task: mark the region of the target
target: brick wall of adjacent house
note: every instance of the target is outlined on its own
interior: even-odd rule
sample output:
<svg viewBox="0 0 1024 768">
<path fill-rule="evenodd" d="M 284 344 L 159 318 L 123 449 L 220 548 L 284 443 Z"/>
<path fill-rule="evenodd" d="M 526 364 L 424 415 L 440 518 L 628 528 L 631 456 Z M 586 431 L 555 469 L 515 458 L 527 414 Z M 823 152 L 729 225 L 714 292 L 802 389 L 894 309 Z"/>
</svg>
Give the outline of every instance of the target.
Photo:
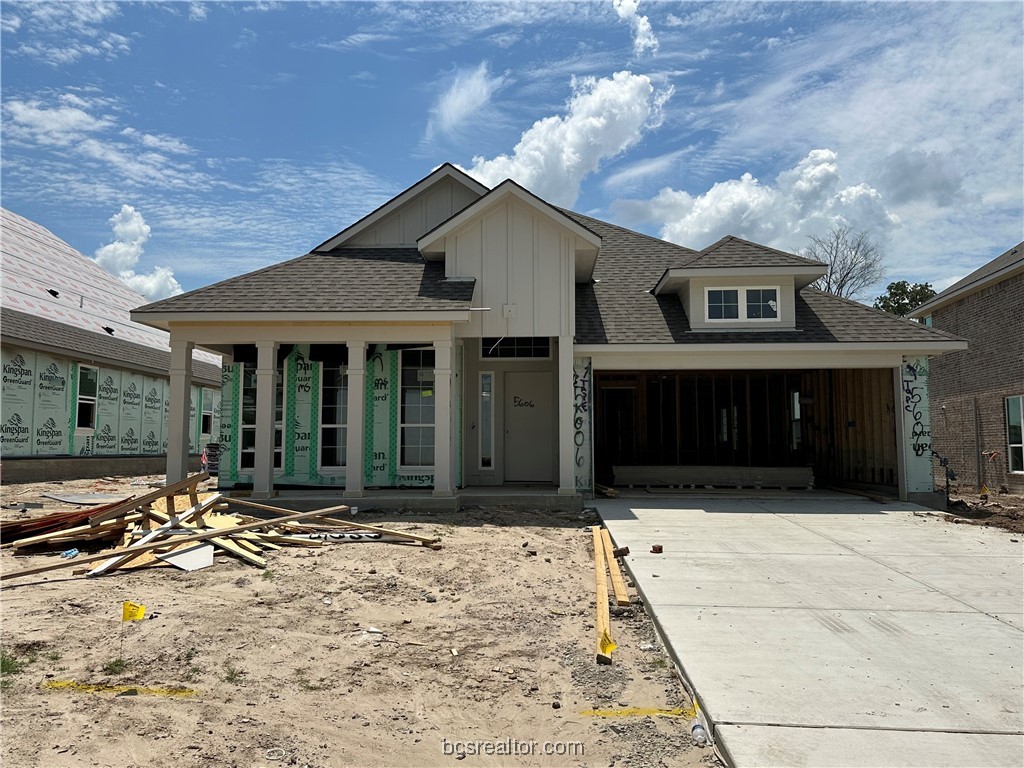
<svg viewBox="0 0 1024 768">
<path fill-rule="evenodd" d="M 982 474 L 981 482 L 994 491 L 1003 486 L 1015 493 L 1024 493 L 1024 473 L 1009 473 L 1008 468 L 1005 398 L 1024 392 L 1024 274 L 1018 274 L 936 310 L 932 315 L 932 327 L 967 338 L 970 349 L 950 353 L 931 359 L 930 384 L 933 450 L 948 459 L 957 477 L 955 484 L 965 488 L 977 487 L 979 479 L 979 456 Z M 941 485 L 944 481 L 943 471 L 936 467 L 936 482 Z"/>
</svg>

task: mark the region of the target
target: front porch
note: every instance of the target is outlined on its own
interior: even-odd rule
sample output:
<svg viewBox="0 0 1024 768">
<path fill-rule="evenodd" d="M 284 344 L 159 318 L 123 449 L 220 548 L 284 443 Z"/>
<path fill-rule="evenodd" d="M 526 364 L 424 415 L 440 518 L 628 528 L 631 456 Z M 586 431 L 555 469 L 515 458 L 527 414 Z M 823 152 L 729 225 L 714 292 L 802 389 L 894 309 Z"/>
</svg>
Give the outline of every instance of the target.
<svg viewBox="0 0 1024 768">
<path fill-rule="evenodd" d="M 187 423 L 191 349 L 199 346 L 224 354 L 218 464 L 221 489 L 268 499 L 279 489 L 300 498 L 342 498 L 356 505 L 370 498 L 375 507 L 456 509 L 464 505 L 502 503 L 525 494 L 539 500 L 514 502 L 526 508 L 578 508 L 571 339 L 552 338 L 547 366 L 550 388 L 544 441 L 550 461 L 536 478 L 479 475 L 479 375 L 480 339 L 456 339 L 454 322 L 285 324 L 258 327 L 252 324 L 197 325 L 179 332 L 172 326 L 172 361 L 167 473 L 169 483 L 184 476 L 186 442 L 179 430 Z M 502 483 L 514 480 L 524 481 L 505 489 Z M 494 426 L 500 443 L 500 418 Z M 467 365 L 475 374 L 466 377 Z"/>
</svg>

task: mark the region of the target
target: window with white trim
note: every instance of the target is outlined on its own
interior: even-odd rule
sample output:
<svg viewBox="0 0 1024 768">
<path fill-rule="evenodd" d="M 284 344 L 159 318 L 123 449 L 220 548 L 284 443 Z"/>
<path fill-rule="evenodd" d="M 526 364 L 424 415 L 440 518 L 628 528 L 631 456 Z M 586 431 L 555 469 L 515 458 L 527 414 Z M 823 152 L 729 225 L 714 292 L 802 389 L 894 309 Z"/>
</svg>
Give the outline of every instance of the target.
<svg viewBox="0 0 1024 768">
<path fill-rule="evenodd" d="M 760 286 L 745 288 L 705 288 L 706 320 L 709 322 L 778 321 L 780 317 L 779 286 Z"/>
<path fill-rule="evenodd" d="M 1024 473 L 1024 395 L 1019 396 L 1013 396 L 1006 399 L 1006 408 L 1008 451 L 1008 467 L 1010 472 L 1017 473 Z"/>
<path fill-rule="evenodd" d="M 347 462 L 347 422 L 348 388 L 347 367 L 340 365 L 329 365 L 325 363 L 321 369 L 319 465 L 322 469 L 335 469 L 345 467 Z"/>
<path fill-rule="evenodd" d="M 76 422 L 76 429 L 85 430 L 95 429 L 98 380 L 98 368 L 79 364 L 78 373 L 77 403 Z"/>
<path fill-rule="evenodd" d="M 242 372 L 240 406 L 241 411 L 240 426 L 241 448 L 239 454 L 239 469 L 244 470 L 252 470 L 255 466 L 256 427 L 257 412 L 256 407 L 257 398 L 256 387 L 257 374 L 255 365 L 242 363 Z M 275 416 L 273 469 L 281 469 L 283 465 L 283 418 L 285 409 L 284 376 L 283 366 L 278 366 L 275 375 Z"/>
<path fill-rule="evenodd" d="M 202 388 L 200 392 L 200 397 L 202 402 L 201 425 L 200 427 L 201 437 L 208 438 L 212 436 L 213 414 L 214 409 L 213 394 L 213 390 Z"/>
<path fill-rule="evenodd" d="M 494 466 L 494 431 L 493 427 L 494 409 L 494 373 L 489 371 L 480 373 L 480 408 L 479 421 L 480 425 L 479 432 L 479 468 L 483 470 L 492 470 Z"/>
<path fill-rule="evenodd" d="M 400 463 L 402 467 L 415 468 L 434 467 L 434 453 L 434 377 L 435 356 L 433 350 L 403 350 L 401 354 L 400 444 Z"/>
</svg>

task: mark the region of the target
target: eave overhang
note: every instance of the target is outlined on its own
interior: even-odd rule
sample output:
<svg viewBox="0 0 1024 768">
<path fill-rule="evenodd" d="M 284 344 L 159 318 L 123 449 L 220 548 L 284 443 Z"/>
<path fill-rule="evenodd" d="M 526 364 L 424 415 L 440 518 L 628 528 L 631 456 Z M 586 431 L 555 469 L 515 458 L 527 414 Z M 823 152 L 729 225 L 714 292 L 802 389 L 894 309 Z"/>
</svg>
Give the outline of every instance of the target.
<svg viewBox="0 0 1024 768">
<path fill-rule="evenodd" d="M 136 322 L 169 332 L 172 325 L 186 324 L 193 325 L 235 325 L 244 324 L 257 326 L 269 324 L 315 324 L 319 325 L 330 324 L 397 323 L 413 324 L 420 323 L 469 323 L 472 312 L 468 308 L 455 310 L 368 311 L 348 312 L 149 312 L 132 312 L 131 317 Z"/>
<path fill-rule="evenodd" d="M 824 275 L 828 267 L 824 266 L 791 266 L 711 267 L 683 267 L 667 269 L 659 280 L 652 293 L 657 296 L 666 293 L 676 293 L 685 288 L 691 278 L 722 278 L 749 277 L 753 276 L 769 278 L 781 276 L 794 276 L 794 287 L 798 290 L 811 284 Z"/>
<path fill-rule="evenodd" d="M 921 319 L 931 314 L 936 310 L 948 304 L 987 287 L 1004 280 L 1018 273 L 1024 273 L 1024 259 L 1011 264 L 983 278 L 964 286 L 957 290 L 947 293 L 942 293 L 911 311 L 907 316 L 916 319 Z"/>
</svg>

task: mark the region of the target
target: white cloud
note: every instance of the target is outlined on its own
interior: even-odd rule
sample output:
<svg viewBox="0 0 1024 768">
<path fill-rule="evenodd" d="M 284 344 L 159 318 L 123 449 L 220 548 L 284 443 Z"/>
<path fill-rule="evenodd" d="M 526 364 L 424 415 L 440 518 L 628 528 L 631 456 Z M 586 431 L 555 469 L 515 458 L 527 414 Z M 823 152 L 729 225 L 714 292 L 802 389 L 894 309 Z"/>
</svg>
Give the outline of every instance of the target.
<svg viewBox="0 0 1024 768">
<path fill-rule="evenodd" d="M 130 127 L 126 127 L 121 132 L 122 135 L 135 139 L 143 146 L 155 150 L 179 154 L 189 154 L 193 152 L 192 148 L 178 139 L 164 135 L 144 133 Z"/>
<path fill-rule="evenodd" d="M 664 103 L 671 97 L 672 89 L 656 91 L 649 77 L 622 70 L 609 78 L 573 78 L 572 93 L 564 115 L 550 116 L 537 121 L 522 136 L 510 155 L 500 155 L 492 159 L 474 157 L 472 166 L 466 171 L 491 187 L 510 177 L 553 204 L 571 206 L 577 198 L 583 178 L 598 170 L 603 160 L 614 157 L 638 143 L 647 131 L 660 125 Z"/>
<path fill-rule="evenodd" d="M 155 300 L 182 293 L 182 289 L 170 268 L 157 266 L 149 274 L 139 274 L 134 271 L 152 231 L 142 215 L 129 205 L 124 204 L 120 211 L 109 219 L 113 233 L 113 241 L 96 250 L 95 259 L 96 263 L 128 285 L 151 300 Z"/>
<path fill-rule="evenodd" d="M 200 2 L 191 2 L 188 6 L 188 17 L 190 21 L 206 21 L 208 14 L 208 9 L 204 3 Z"/>
<path fill-rule="evenodd" d="M 104 25 L 116 18 L 120 13 L 117 2 L 38 2 L 18 4 L 19 14 L 12 30 L 5 23 L 5 31 L 15 31 L 19 34 L 23 42 L 12 50 L 15 54 L 35 58 L 54 67 L 67 65 L 86 57 L 114 59 L 131 51 L 129 39 L 123 35 L 104 29 Z"/>
<path fill-rule="evenodd" d="M 46 107 L 36 100 L 24 101 L 15 99 L 7 101 L 3 106 L 8 118 L 7 131 L 14 138 L 41 144 L 63 146 L 82 139 L 87 134 L 99 132 L 111 127 L 114 123 L 113 119 L 108 117 L 94 117 L 80 107 L 88 104 L 79 97 L 66 93 L 62 99 L 70 106 Z"/>
<path fill-rule="evenodd" d="M 487 62 L 481 62 L 476 68 L 458 70 L 448 88 L 437 100 L 431 110 L 431 116 L 427 124 L 426 135 L 428 140 L 439 134 L 448 135 L 457 131 L 469 118 L 488 105 L 492 96 L 507 81 L 504 76 L 490 76 Z"/>
<path fill-rule="evenodd" d="M 356 33 L 339 40 L 325 43 L 321 43 L 316 47 L 332 50 L 349 50 L 371 46 L 376 43 L 389 41 L 395 39 L 395 35 L 374 33 Z"/>
<path fill-rule="evenodd" d="M 807 245 L 807 236 L 824 234 L 833 224 L 845 224 L 856 230 L 868 230 L 878 239 L 884 239 L 899 222 L 899 218 L 886 208 L 879 192 L 864 182 L 843 187 L 836 153 L 826 148 L 812 151 L 794 167 L 778 174 L 773 185 L 762 184 L 748 172 L 739 178 L 716 183 L 704 193 L 696 195 L 666 187 L 650 200 L 619 201 L 612 206 L 620 217 L 636 222 L 656 222 L 660 224 L 662 238 L 693 248 L 701 248 L 729 234 L 795 252 Z"/>
<path fill-rule="evenodd" d="M 647 16 L 638 14 L 639 0 L 612 0 L 614 8 L 620 19 L 629 22 L 633 31 L 633 37 L 634 53 L 639 56 L 650 50 L 652 54 L 657 53 L 659 44 Z"/>
</svg>

